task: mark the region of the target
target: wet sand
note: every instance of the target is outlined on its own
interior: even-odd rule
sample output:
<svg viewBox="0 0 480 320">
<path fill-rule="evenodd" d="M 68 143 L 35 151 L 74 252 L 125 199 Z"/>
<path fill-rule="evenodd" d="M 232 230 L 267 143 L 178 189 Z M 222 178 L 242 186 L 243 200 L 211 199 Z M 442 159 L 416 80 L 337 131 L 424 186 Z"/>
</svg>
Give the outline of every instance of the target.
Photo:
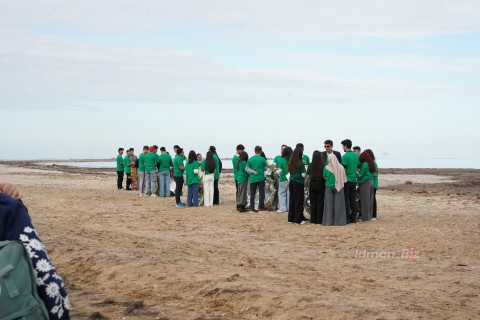
<svg viewBox="0 0 480 320">
<path fill-rule="evenodd" d="M 224 174 L 220 182 L 221 197 L 226 204 L 210 208 L 175 208 L 173 199 L 139 197 L 135 192 L 116 191 L 116 173 L 103 169 L 62 168 L 53 166 L 44 167 L 23 162 L 3 162 L 0 166 L 0 181 L 15 183 L 24 192 L 24 201 L 57 269 L 66 281 L 72 304 L 73 319 L 346 319 L 393 319 L 404 318 L 451 319 L 480 318 L 480 259 L 478 254 L 480 239 L 480 170 L 391 169 L 381 170 L 380 187 L 377 194 L 379 217 L 377 221 L 353 224 L 343 227 L 326 227 L 315 225 L 289 225 L 285 213 L 237 213 L 234 206 L 235 189 L 231 173 Z"/>
</svg>

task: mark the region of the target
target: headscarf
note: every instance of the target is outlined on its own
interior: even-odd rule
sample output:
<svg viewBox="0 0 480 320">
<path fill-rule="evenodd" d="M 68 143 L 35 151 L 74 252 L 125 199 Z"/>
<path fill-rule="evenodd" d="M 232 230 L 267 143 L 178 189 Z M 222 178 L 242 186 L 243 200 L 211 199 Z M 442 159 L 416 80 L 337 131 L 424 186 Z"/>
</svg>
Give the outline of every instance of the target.
<svg viewBox="0 0 480 320">
<path fill-rule="evenodd" d="M 360 161 L 361 163 L 366 162 L 368 163 L 369 168 L 372 173 L 375 173 L 376 171 L 375 166 L 373 160 L 370 155 L 366 152 L 365 151 L 360 154 Z"/>
<path fill-rule="evenodd" d="M 332 153 L 333 154 L 328 154 L 328 159 L 329 161 L 327 165 L 326 164 L 326 169 L 332 173 L 335 177 L 335 187 L 338 192 L 342 190 L 346 181 L 346 176 L 344 167 L 340 164 L 336 156 Z"/>
</svg>

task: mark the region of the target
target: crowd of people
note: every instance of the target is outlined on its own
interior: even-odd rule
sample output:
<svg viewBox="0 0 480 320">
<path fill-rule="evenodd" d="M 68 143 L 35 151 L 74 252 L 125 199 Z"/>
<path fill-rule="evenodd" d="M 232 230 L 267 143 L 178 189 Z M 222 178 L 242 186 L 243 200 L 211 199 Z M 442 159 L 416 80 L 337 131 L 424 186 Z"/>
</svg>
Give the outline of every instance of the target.
<svg viewBox="0 0 480 320">
<path fill-rule="evenodd" d="M 344 154 L 333 149 L 333 143 L 330 139 L 324 142 L 325 151 L 321 152 L 317 150 L 313 151 L 312 160 L 304 153 L 304 145 L 300 142 L 293 148 L 286 145 L 281 145 L 281 153 L 270 162 L 259 145 L 255 147 L 254 154 L 250 158 L 242 144 L 238 145 L 232 161 L 236 192 L 236 207 L 239 212 L 256 212 L 277 209 L 279 213 L 288 212 L 288 223 L 305 224 L 306 199 L 309 205 L 310 223 L 339 226 L 354 222 L 375 220 L 377 215 L 376 194 L 378 187 L 378 168 L 373 151 L 369 149 L 362 152 L 359 146 L 352 147 L 352 140 L 346 139 L 341 142 Z M 123 157 L 124 148 L 119 148 L 117 159 L 118 190 L 123 190 L 124 173 L 126 177 L 126 190 L 138 190 L 140 196 L 163 197 L 175 196 L 176 207 L 196 207 L 200 205 L 209 206 L 220 204 L 218 183 L 223 166 L 214 146 L 209 147 L 204 160 L 201 154 L 191 150 L 186 158 L 183 148 L 175 144 L 173 158 L 164 147 L 153 146 L 143 146 L 142 153 L 137 157 L 131 147 Z M 265 202 L 266 194 L 265 187 L 267 181 L 273 181 L 275 193 L 276 205 L 269 204 L 267 209 Z M 187 204 L 181 201 L 183 184 L 187 184 Z M 170 190 L 171 179 L 175 186 L 174 191 Z"/>
</svg>

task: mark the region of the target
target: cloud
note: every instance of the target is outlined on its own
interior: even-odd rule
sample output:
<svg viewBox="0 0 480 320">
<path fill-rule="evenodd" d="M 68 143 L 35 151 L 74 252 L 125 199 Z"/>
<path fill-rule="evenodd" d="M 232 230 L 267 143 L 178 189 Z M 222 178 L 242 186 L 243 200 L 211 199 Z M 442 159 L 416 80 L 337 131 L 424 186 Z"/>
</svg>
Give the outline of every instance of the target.
<svg viewBox="0 0 480 320">
<path fill-rule="evenodd" d="M 40 1 L 31 0 L 27 1 L 18 0 L 9 2 L 5 1 L 0 5 L 0 24 L 11 29 L 46 28 L 64 26 L 68 31 L 80 33 L 133 34 L 137 33 L 158 34 L 166 31 L 170 27 L 187 23 L 213 27 L 221 33 L 226 25 L 231 30 L 237 29 L 253 37 L 259 34 L 282 38 L 289 37 L 301 37 L 312 38 L 330 36 L 358 36 L 411 37 L 480 31 L 480 2 L 476 0 L 391 0 L 387 1 L 365 0 L 310 1 L 306 0 L 293 1 L 289 0 L 265 1 L 250 0 L 234 1 L 213 0 L 155 1 L 126 1 L 112 0 L 96 1 L 92 0 L 76 1 L 69 0 L 55 1 L 48 0 Z"/>
</svg>

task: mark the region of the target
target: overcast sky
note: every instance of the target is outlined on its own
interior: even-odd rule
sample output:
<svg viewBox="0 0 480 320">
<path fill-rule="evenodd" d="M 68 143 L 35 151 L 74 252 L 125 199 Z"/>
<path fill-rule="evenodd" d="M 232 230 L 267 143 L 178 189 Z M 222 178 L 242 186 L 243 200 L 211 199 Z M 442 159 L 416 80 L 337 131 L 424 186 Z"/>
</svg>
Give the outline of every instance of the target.
<svg viewBox="0 0 480 320">
<path fill-rule="evenodd" d="M 382 159 L 449 158 L 460 167 L 480 167 L 480 150 L 476 147 L 479 136 L 480 103 L 480 1 L 408 0 L 368 1 L 283 1 L 112 1 L 17 1 L 0 1 L 0 113 L 2 136 L 0 159 L 81 158 L 102 158 L 115 156 L 118 146 L 139 148 L 146 144 L 164 145 L 170 149 L 175 144 L 204 153 L 208 145 L 216 145 L 221 157 L 230 157 L 238 143 L 244 143 L 250 151 L 256 145 L 262 145 L 270 158 L 276 155 L 281 144 L 304 143 L 308 154 L 322 148 L 324 139 L 331 138 L 337 151 L 341 149 L 340 141 L 346 138 L 365 148 L 370 147 Z"/>
</svg>

